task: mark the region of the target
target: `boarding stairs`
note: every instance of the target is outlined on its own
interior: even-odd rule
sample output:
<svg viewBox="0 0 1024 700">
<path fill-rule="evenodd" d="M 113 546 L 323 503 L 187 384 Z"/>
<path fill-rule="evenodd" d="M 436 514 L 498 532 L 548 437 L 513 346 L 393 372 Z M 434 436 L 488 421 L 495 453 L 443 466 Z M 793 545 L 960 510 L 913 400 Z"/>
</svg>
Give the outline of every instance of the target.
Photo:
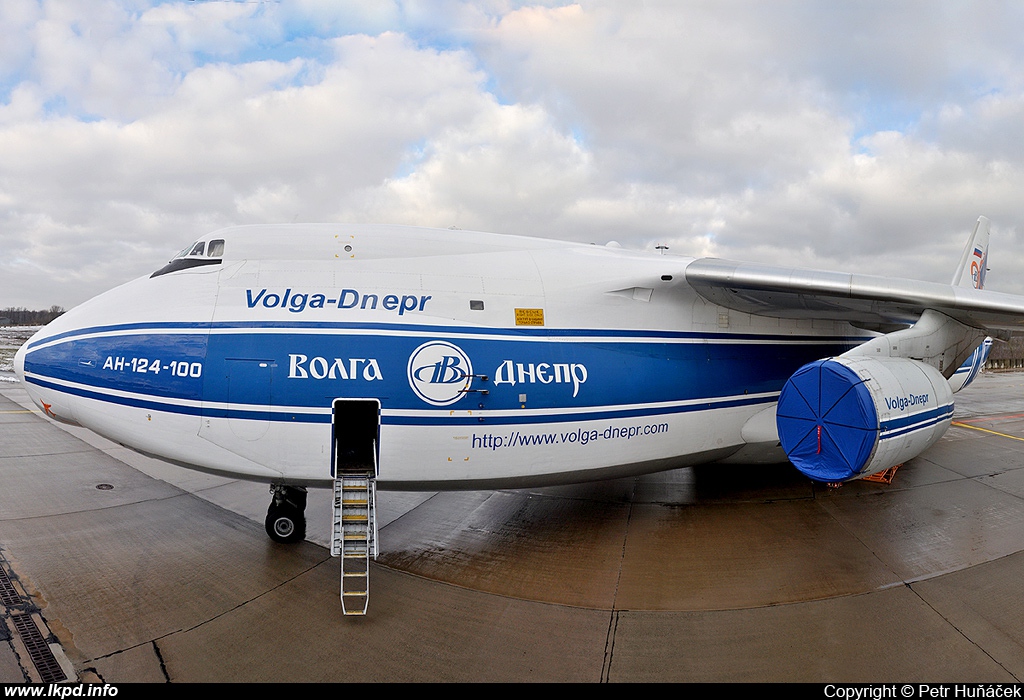
<svg viewBox="0 0 1024 700">
<path fill-rule="evenodd" d="M 369 563 L 371 557 L 377 558 L 377 530 L 375 514 L 375 470 L 367 473 L 339 473 L 334 480 L 333 523 L 331 555 L 341 557 L 341 585 L 340 596 L 344 615 L 365 615 L 368 607 L 369 595 Z"/>
<path fill-rule="evenodd" d="M 366 615 L 369 601 L 369 578 L 370 558 L 377 556 L 377 527 L 375 514 L 376 478 L 379 473 L 380 403 L 378 399 L 337 398 L 332 403 L 332 442 L 330 474 L 333 480 L 333 506 L 331 555 L 341 557 L 341 575 L 340 596 L 344 615 Z"/>
</svg>

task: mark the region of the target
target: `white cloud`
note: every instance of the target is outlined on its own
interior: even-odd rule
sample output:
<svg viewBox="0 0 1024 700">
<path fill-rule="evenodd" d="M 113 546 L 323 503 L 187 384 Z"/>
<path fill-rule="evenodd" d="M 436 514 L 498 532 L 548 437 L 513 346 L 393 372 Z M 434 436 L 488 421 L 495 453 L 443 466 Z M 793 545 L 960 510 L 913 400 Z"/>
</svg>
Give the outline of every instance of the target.
<svg viewBox="0 0 1024 700">
<path fill-rule="evenodd" d="M 503 106 L 487 99 L 482 101 L 472 120 L 458 128 L 448 128 L 425 145 L 423 157 L 410 175 L 388 180 L 369 195 L 375 206 L 367 213 L 407 223 L 478 229 L 491 227 L 523 234 L 557 234 L 560 217 L 586 187 L 591 176 L 589 156 L 573 139 L 555 128 L 545 112 L 535 107 Z M 356 206 L 352 213 L 359 218 L 367 218 Z"/>
<path fill-rule="evenodd" d="M 675 253 L 709 254 L 947 279 L 975 217 L 984 212 L 994 220 L 992 285 L 1024 293 L 1024 282 L 999 268 L 1024 262 L 1019 193 L 1024 182 L 1023 11 L 1003 4 L 913 3 L 667 3 L 357 2 L 302 1 L 282 3 L 9 0 L 0 9 L 0 305 L 71 306 L 127 277 L 150 271 L 195 236 L 218 226 L 245 222 L 346 219 L 474 228 L 648 247 L 667 242 Z"/>
</svg>

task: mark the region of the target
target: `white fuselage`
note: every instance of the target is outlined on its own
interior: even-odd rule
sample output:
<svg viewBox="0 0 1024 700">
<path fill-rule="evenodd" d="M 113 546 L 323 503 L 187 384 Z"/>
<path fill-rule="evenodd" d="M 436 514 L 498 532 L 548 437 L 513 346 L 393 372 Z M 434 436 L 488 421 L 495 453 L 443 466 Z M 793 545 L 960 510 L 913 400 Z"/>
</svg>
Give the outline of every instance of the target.
<svg viewBox="0 0 1024 700">
<path fill-rule="evenodd" d="M 334 398 L 378 398 L 381 406 L 379 482 L 390 488 L 459 488 L 560 483 L 646 472 L 729 458 L 782 458 L 768 416 L 788 376 L 808 361 L 840 354 L 871 336 L 844 323 L 758 317 L 708 303 L 686 284 L 683 273 L 689 259 L 601 247 L 471 232 L 364 226 L 312 225 L 241 227 L 209 234 L 202 242 L 223 241 L 221 256 L 185 260 L 170 271 L 129 282 L 67 313 L 36 335 L 18 355 L 17 365 L 34 400 L 53 418 L 75 422 L 131 448 L 197 469 L 280 483 L 308 485 L 330 481 L 331 407 Z"/>
</svg>

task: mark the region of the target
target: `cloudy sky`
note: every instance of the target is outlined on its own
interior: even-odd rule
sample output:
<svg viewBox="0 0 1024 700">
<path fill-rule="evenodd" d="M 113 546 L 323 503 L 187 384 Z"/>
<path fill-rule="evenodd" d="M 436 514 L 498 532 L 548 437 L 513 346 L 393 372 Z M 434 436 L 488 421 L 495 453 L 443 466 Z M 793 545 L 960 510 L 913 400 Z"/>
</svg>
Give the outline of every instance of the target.
<svg viewBox="0 0 1024 700">
<path fill-rule="evenodd" d="M 566 2 L 347 0 L 214 1 L 2 0 L 0 4 L 0 306 L 72 307 L 101 291 L 155 269 L 198 235 L 233 224 L 298 221 L 396 223 L 493 231 L 651 249 L 661 243 L 680 255 L 704 255 L 947 281 L 979 213 L 994 221 L 989 288 L 1024 294 L 1024 4 L 1017 2 L 729 1 Z"/>
</svg>

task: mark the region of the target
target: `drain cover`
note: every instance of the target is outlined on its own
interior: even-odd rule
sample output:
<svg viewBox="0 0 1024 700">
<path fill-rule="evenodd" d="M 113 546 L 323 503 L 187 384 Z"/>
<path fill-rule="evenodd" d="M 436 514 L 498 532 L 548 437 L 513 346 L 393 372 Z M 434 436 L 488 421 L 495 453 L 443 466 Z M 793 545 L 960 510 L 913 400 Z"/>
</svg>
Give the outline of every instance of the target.
<svg viewBox="0 0 1024 700">
<path fill-rule="evenodd" d="M 41 634 L 31 615 L 27 613 L 11 613 L 10 619 L 27 650 L 31 661 L 38 671 L 43 683 L 59 682 L 68 679 L 51 651 L 49 646 Z"/>
</svg>

